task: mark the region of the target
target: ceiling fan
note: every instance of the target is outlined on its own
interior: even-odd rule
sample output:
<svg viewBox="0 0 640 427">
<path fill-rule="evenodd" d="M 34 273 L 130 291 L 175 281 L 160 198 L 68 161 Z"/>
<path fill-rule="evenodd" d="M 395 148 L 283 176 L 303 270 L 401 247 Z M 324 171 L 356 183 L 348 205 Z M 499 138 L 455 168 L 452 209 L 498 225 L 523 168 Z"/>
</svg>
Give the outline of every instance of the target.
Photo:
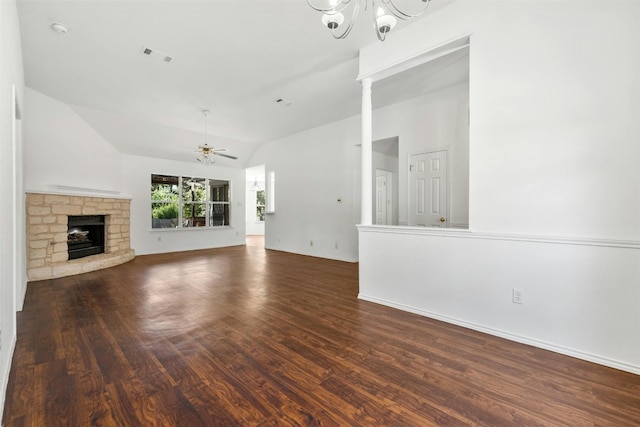
<svg viewBox="0 0 640 427">
<path fill-rule="evenodd" d="M 228 150 L 225 148 L 221 148 L 217 149 L 207 144 L 207 138 L 208 134 L 207 129 L 207 117 L 210 111 L 206 110 L 201 111 L 205 117 L 205 144 L 198 146 L 196 152 L 200 153 L 197 159 L 198 161 L 205 164 L 210 164 L 215 163 L 214 156 L 219 156 L 235 160 L 239 157 L 228 154 L 223 154 Z"/>
<path fill-rule="evenodd" d="M 239 157 L 231 155 L 222 153 L 228 150 L 224 148 L 217 149 L 205 143 L 204 145 L 200 145 L 196 151 L 201 155 L 196 159 L 200 162 L 205 163 L 211 163 L 213 162 L 208 162 L 203 159 L 210 157 L 215 155 L 236 160 Z"/>
</svg>

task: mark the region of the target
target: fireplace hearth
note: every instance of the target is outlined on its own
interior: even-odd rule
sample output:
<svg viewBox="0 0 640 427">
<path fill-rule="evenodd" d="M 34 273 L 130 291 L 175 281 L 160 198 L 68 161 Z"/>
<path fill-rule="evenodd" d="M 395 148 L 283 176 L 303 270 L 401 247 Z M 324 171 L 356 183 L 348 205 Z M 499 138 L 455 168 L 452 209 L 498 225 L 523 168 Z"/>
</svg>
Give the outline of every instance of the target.
<svg viewBox="0 0 640 427">
<path fill-rule="evenodd" d="M 67 234 L 68 260 L 76 259 L 105 252 L 105 217 L 102 215 L 86 215 L 82 216 L 68 216 L 68 230 Z"/>
</svg>

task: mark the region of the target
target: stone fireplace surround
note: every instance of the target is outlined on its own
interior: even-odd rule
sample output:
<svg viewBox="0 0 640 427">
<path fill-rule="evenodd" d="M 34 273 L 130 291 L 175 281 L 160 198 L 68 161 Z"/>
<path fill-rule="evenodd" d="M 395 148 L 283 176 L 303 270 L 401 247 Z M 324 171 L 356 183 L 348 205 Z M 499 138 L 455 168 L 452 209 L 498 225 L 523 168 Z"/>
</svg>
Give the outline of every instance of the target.
<svg viewBox="0 0 640 427">
<path fill-rule="evenodd" d="M 26 193 L 26 224 L 27 274 L 29 282 L 79 274 L 99 270 L 128 262 L 136 256 L 130 245 L 130 200 L 126 199 L 52 194 Z M 68 215 L 105 215 L 105 253 L 72 260 L 68 260 L 67 245 Z"/>
</svg>

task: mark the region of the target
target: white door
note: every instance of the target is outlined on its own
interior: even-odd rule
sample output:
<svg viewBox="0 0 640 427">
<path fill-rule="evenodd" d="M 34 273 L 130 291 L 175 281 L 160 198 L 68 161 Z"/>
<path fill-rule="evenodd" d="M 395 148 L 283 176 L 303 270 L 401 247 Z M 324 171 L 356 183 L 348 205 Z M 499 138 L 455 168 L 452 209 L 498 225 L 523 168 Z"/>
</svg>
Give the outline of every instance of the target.
<svg viewBox="0 0 640 427">
<path fill-rule="evenodd" d="M 410 157 L 409 217 L 409 226 L 442 227 L 447 227 L 448 222 L 447 215 L 447 150 L 414 155 Z"/>
<path fill-rule="evenodd" d="M 386 174 L 382 175 L 376 176 L 376 224 L 383 225 L 387 225 L 387 178 Z"/>
</svg>

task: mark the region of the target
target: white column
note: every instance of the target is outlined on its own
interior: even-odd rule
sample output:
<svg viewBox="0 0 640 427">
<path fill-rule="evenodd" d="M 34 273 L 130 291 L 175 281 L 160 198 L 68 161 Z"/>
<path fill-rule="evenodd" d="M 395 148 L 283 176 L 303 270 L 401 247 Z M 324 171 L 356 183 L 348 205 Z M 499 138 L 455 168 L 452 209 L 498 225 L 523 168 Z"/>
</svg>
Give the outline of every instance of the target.
<svg viewBox="0 0 640 427">
<path fill-rule="evenodd" d="M 372 185 L 372 108 L 371 91 L 372 81 L 369 77 L 362 80 L 362 147 L 362 170 L 361 193 L 361 225 L 372 225 L 372 194 L 373 190 Z"/>
</svg>

